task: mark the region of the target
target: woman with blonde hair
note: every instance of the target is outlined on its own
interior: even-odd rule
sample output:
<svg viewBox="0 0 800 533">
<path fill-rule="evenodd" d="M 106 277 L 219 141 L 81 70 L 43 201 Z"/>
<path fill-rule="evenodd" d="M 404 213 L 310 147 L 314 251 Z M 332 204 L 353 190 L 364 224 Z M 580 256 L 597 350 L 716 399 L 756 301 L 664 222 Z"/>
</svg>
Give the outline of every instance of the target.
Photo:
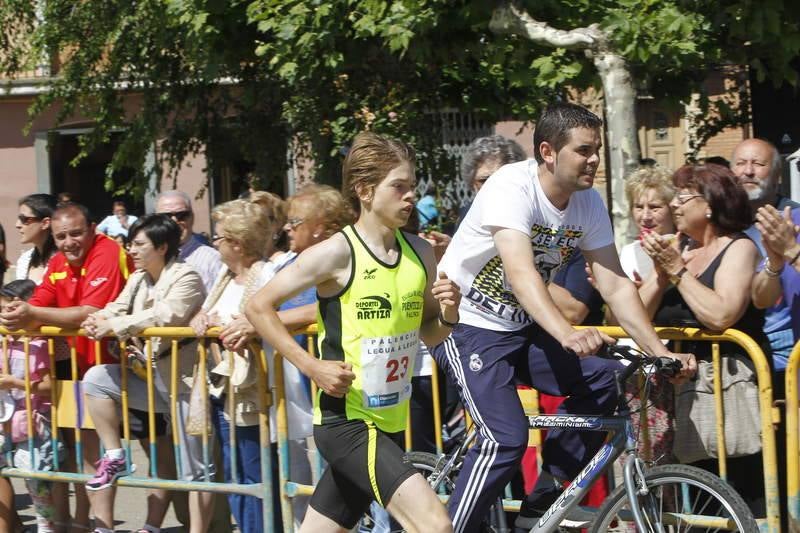
<svg viewBox="0 0 800 533">
<path fill-rule="evenodd" d="M 211 214 L 216 228 L 211 242 L 219 251 L 223 266 L 199 313 L 192 319 L 191 325 L 200 337 L 210 327 L 218 326 L 222 328 L 219 338 L 225 350 L 221 351 L 213 344 L 210 351 L 214 359 L 211 372 L 212 420 L 222 451 L 225 482 L 235 480 L 243 484 L 261 483 L 260 446 L 258 420 L 262 407 L 259 403 L 257 373 L 258 367 L 255 356 L 247 346 L 248 341 L 254 337 L 254 330 L 243 314 L 244 305 L 268 280 L 264 255 L 271 245 L 274 226 L 270 219 L 271 211 L 252 197 L 248 199 L 237 199 L 216 206 Z M 263 530 L 263 518 L 258 498 L 230 493 L 228 499 L 233 514 L 243 533 Z M 232 453 L 230 440 L 231 424 L 236 426 L 236 454 Z M 236 464 L 232 464 L 232 457 L 236 457 Z"/>
<path fill-rule="evenodd" d="M 633 221 L 637 228 L 637 239 L 620 250 L 620 263 L 626 274 L 636 283 L 640 283 L 654 272 L 653 260 L 643 251 L 641 240 L 647 233 L 655 232 L 661 235 L 674 234 L 675 229 L 669 204 L 675 194 L 670 171 L 656 166 L 640 167 L 626 179 L 625 192 Z"/>
</svg>

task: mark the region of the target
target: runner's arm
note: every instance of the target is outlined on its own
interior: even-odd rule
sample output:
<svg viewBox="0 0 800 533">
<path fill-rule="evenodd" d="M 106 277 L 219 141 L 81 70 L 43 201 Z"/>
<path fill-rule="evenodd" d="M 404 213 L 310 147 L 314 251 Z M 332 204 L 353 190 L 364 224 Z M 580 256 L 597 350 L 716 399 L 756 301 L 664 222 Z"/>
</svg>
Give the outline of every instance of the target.
<svg viewBox="0 0 800 533">
<path fill-rule="evenodd" d="M 459 322 L 458 308 L 461 296 L 459 288 L 455 282 L 446 278 L 446 272 L 437 274 L 434 249 L 426 240 L 416 236 L 407 234 L 409 241 L 421 258 L 426 270 L 427 283 L 425 288 L 423 318 L 420 328 L 420 338 L 427 346 L 432 347 L 438 345 L 451 333 L 452 327 L 441 322 L 440 315 L 447 321 L 453 324 Z"/>
<path fill-rule="evenodd" d="M 246 306 L 245 315 L 260 336 L 276 350 L 316 383 L 329 395 L 343 396 L 355 376 L 343 362 L 335 361 L 323 361 L 315 358 L 298 345 L 280 319 L 276 309 L 283 302 L 306 289 L 328 282 L 343 287 L 349 277 L 350 266 L 350 251 L 343 235 L 336 235 L 331 238 L 307 249 L 290 265 L 278 272 L 272 280 L 252 297 Z"/>
</svg>

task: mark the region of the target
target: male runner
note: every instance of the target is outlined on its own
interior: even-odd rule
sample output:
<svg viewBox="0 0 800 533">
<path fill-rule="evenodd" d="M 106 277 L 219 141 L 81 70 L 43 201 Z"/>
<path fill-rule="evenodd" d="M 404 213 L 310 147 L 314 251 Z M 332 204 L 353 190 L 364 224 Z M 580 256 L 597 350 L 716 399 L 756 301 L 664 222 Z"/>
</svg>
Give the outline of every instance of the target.
<svg viewBox="0 0 800 533">
<path fill-rule="evenodd" d="M 294 263 L 282 271 L 248 303 L 246 314 L 258 333 L 319 386 L 314 413 L 314 441 L 329 465 L 316 488 L 300 533 L 345 532 L 352 529 L 373 500 L 384 506 L 408 532 L 449 532 L 453 530 L 444 508 L 424 478 L 403 458 L 402 437 L 406 425 L 413 367 L 420 339 L 432 346 L 444 340 L 458 319 L 459 288 L 443 275 L 437 280 L 433 250 L 422 238 L 400 231 L 414 208 L 415 194 L 414 151 L 403 142 L 370 133 L 358 135 L 342 166 L 346 190 L 358 203 L 359 217 L 355 224 L 303 252 Z M 274 311 L 281 302 L 315 284 L 318 292 L 319 359 L 312 358 L 289 334 Z"/>
</svg>

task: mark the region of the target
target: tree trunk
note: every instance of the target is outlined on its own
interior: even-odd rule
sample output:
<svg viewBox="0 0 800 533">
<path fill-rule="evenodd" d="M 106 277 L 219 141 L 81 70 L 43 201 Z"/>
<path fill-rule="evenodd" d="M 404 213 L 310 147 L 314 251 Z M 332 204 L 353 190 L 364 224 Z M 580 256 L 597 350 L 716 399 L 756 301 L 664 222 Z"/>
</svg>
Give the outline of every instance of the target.
<svg viewBox="0 0 800 533">
<path fill-rule="evenodd" d="M 624 58 L 610 49 L 608 35 L 595 24 L 582 28 L 576 28 L 565 31 L 554 28 L 543 22 L 535 20 L 525 11 L 508 2 L 495 9 L 489 26 L 493 32 L 519 34 L 538 44 L 558 48 L 583 50 L 592 59 L 600 77 L 603 86 L 606 121 L 605 125 L 606 139 L 610 157 L 606 170 L 611 188 L 611 212 L 615 233 L 615 240 L 618 247 L 627 243 L 636 233 L 630 222 L 629 210 L 624 191 L 626 178 L 638 165 L 640 158 L 635 111 L 636 96 L 630 71 Z"/>
<path fill-rule="evenodd" d="M 635 109 L 636 103 L 636 95 L 630 72 L 624 59 L 616 54 L 607 51 L 594 53 L 593 59 L 602 83 L 604 96 L 606 142 L 608 143 L 610 158 L 607 170 L 611 193 L 610 205 L 615 234 L 615 240 L 618 249 L 636 236 L 636 229 L 629 216 L 630 211 L 625 192 L 625 180 L 639 164 L 640 156 Z"/>
</svg>

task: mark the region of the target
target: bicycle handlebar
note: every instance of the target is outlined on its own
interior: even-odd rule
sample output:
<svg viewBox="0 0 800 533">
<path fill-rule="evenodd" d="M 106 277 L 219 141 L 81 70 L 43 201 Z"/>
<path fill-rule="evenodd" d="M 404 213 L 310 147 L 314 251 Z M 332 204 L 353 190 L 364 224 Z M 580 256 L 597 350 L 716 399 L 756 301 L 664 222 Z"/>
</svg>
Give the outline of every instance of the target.
<svg viewBox="0 0 800 533">
<path fill-rule="evenodd" d="M 635 364 L 628 374 L 632 374 L 634 370 L 643 364 L 652 365 L 657 372 L 667 377 L 673 377 L 679 374 L 682 368 L 682 364 L 679 360 L 663 356 L 653 357 L 638 349 L 625 345 L 606 345 L 598 352 L 597 356 L 613 359 L 625 359 Z"/>
</svg>

